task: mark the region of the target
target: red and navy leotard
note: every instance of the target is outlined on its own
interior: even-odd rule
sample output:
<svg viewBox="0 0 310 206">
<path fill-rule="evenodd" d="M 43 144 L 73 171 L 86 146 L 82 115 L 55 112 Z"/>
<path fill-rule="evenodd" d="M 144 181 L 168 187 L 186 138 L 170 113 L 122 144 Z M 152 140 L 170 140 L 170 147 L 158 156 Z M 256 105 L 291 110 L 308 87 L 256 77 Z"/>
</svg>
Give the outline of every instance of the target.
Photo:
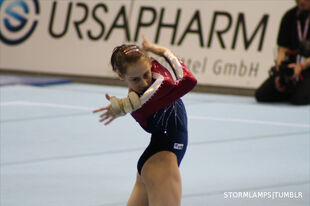
<svg viewBox="0 0 310 206">
<path fill-rule="evenodd" d="M 197 82 L 197 81 L 186 66 L 169 51 L 165 52 L 164 57 L 171 66 L 172 72 L 171 72 L 160 64 L 155 59 L 152 63 L 152 76 L 154 81 L 150 87 L 144 92 L 140 98 L 142 104 L 141 108 L 131 113 L 135 120 L 148 132 L 152 134 L 150 143 L 139 159 L 137 166 L 138 171 L 140 175 L 144 164 L 152 155 L 162 151 L 168 151 L 172 152 L 176 155 L 178 164 L 179 166 L 186 151 L 188 141 L 187 118 L 186 110 L 182 101 L 180 98 L 194 88 Z"/>
<path fill-rule="evenodd" d="M 152 133 L 155 132 L 151 130 L 152 126 L 153 125 L 149 125 L 150 121 L 149 118 L 156 112 L 165 108 L 173 103 L 179 99 L 194 88 L 197 82 L 196 78 L 192 74 L 188 68 L 177 58 L 169 50 L 165 52 L 164 57 L 170 65 L 173 72 L 171 72 L 155 60 L 153 60 L 151 70 L 154 81 L 152 85 L 148 88 L 140 98 L 141 99 L 142 107 L 139 109 L 131 113 L 134 119 L 147 131 Z M 172 77 L 175 76 L 175 79 Z"/>
</svg>

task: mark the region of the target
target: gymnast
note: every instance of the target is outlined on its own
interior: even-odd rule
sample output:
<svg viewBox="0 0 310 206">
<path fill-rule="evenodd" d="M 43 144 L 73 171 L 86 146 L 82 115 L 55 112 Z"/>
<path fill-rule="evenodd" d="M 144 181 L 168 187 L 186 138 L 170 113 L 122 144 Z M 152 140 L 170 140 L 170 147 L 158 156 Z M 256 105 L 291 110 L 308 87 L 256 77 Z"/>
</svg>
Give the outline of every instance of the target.
<svg viewBox="0 0 310 206">
<path fill-rule="evenodd" d="M 148 39 L 143 36 L 142 48 L 132 44 L 124 44 L 114 48 L 111 58 L 111 62 L 114 72 L 116 72 L 120 79 L 125 81 L 128 85 L 129 91 L 128 97 L 124 98 L 111 97 L 106 93 L 106 99 L 110 101 L 109 105 L 94 110 L 94 112 L 103 112 L 100 116 L 100 121 L 107 125 L 115 119 L 128 113 L 139 123 L 144 130 L 151 134 L 151 139 L 149 145 L 138 160 L 136 182 L 126 206 L 181 206 L 182 188 L 181 178 L 179 166 L 187 148 L 188 129 L 187 131 L 187 114 L 183 103 L 180 98 L 194 88 L 197 82 L 195 78 L 186 66 L 167 48 L 151 43 Z M 148 56 L 146 52 L 150 52 L 156 55 L 163 57 L 169 64 L 171 68 L 170 71 L 160 64 L 154 59 Z"/>
</svg>

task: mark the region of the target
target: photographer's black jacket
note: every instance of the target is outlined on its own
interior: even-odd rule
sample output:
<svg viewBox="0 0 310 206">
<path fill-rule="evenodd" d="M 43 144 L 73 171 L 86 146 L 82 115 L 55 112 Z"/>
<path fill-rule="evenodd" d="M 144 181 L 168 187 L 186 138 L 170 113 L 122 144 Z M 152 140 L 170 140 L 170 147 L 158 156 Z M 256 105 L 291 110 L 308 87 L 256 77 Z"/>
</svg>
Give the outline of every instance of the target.
<svg viewBox="0 0 310 206">
<path fill-rule="evenodd" d="M 305 27 L 305 23 L 307 18 L 307 14 L 305 15 L 301 15 L 298 17 L 297 15 L 297 11 L 298 11 L 297 7 L 295 7 L 286 12 L 281 21 L 280 29 L 279 30 L 277 42 L 279 47 L 280 46 L 288 48 L 292 50 L 297 50 L 299 45 L 299 41 L 297 25 L 298 18 L 299 18 L 301 23 L 301 29 L 302 29 L 301 33 L 303 34 Z M 308 29 L 306 39 L 310 41 L 310 24 Z"/>
</svg>

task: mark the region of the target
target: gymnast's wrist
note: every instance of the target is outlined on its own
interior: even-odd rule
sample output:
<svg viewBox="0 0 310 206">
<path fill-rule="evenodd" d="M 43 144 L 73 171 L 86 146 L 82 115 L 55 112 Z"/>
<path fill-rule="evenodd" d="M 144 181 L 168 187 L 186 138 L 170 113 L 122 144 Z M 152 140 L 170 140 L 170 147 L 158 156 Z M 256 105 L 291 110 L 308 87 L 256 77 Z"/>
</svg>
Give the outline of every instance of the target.
<svg viewBox="0 0 310 206">
<path fill-rule="evenodd" d="M 114 96 L 110 98 L 111 105 L 112 109 L 112 111 L 117 117 L 122 116 L 137 110 L 138 109 L 142 107 L 141 102 L 139 96 L 134 92 L 130 92 L 128 95 L 128 97 L 120 99 Z"/>
<path fill-rule="evenodd" d="M 166 53 L 167 48 L 160 46 L 156 44 L 153 44 L 152 48 L 150 50 L 151 52 L 159 56 L 164 56 L 165 51 Z"/>
</svg>

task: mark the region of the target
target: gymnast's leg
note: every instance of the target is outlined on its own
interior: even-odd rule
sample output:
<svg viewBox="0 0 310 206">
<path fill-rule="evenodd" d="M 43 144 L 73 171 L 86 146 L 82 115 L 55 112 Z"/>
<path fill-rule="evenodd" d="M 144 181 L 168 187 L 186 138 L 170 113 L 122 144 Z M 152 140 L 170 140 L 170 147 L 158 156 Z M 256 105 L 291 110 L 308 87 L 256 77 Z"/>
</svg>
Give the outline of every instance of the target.
<svg viewBox="0 0 310 206">
<path fill-rule="evenodd" d="M 127 203 L 127 206 L 148 206 L 148 199 L 146 189 L 144 184 L 142 181 L 141 176 L 137 173 L 136 183 L 135 184 L 130 197 Z"/>
<path fill-rule="evenodd" d="M 178 166 L 177 159 L 176 155 L 172 152 L 168 151 L 161 151 L 151 156 L 145 163 L 142 169 L 141 175 L 147 191 L 149 206 L 181 206 L 182 188 L 181 177 L 180 172 Z"/>
</svg>

